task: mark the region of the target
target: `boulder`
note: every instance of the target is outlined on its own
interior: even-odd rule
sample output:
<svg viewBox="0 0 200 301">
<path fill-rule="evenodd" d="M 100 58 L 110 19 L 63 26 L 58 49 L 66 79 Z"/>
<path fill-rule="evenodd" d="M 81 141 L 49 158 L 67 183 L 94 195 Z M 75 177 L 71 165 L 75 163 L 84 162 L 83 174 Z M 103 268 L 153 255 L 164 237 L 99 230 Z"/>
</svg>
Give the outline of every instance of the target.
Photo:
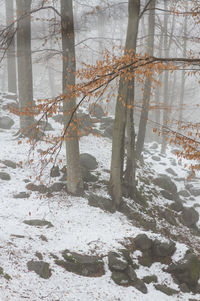
<svg viewBox="0 0 200 301">
<path fill-rule="evenodd" d="M 158 290 L 165 294 L 169 296 L 171 296 L 175 294 L 177 294 L 180 292 L 171 288 L 166 285 L 159 284 L 155 284 L 154 286 L 156 289 L 157 290 Z"/>
<path fill-rule="evenodd" d="M 53 166 L 51 169 L 50 173 L 50 177 L 56 177 L 60 176 L 60 174 L 59 167 L 57 166 Z"/>
<path fill-rule="evenodd" d="M 183 197 L 189 197 L 190 195 L 190 193 L 185 189 L 183 189 L 179 191 L 178 194 Z"/>
<path fill-rule="evenodd" d="M 161 242 L 157 239 L 153 241 L 152 253 L 153 257 L 157 258 L 166 257 L 172 256 L 176 250 L 176 244 L 174 242 L 170 241 L 169 243 L 167 242 Z"/>
<path fill-rule="evenodd" d="M 8 181 L 12 179 L 11 178 L 9 174 L 5 172 L 0 172 L 0 180 Z"/>
<path fill-rule="evenodd" d="M 62 253 L 64 260 L 55 260 L 55 263 L 60 266 L 61 266 L 70 272 L 87 277 L 100 277 L 105 274 L 104 265 L 103 261 L 102 261 L 101 257 L 95 256 L 84 255 L 73 252 L 68 252 L 70 251 L 66 250 Z"/>
<path fill-rule="evenodd" d="M 49 267 L 49 263 L 47 263 L 43 261 L 32 261 L 34 260 L 27 262 L 27 266 L 29 271 L 33 271 L 38 274 L 41 278 L 47 279 L 51 277 L 52 273 L 51 274 L 51 269 Z"/>
<path fill-rule="evenodd" d="M 48 191 L 51 193 L 55 192 L 59 192 L 65 189 L 66 187 L 66 185 L 62 182 L 57 182 L 53 183 L 49 188 Z"/>
<path fill-rule="evenodd" d="M 170 273 L 179 281 L 179 285 L 185 283 L 188 287 L 190 290 L 194 290 L 196 287 L 198 283 L 198 281 L 200 277 L 200 262 L 198 258 L 195 254 L 191 253 L 187 254 L 183 260 L 181 260 L 175 264 L 171 264 L 167 270 Z"/>
<path fill-rule="evenodd" d="M 155 156 L 155 155 L 151 157 L 152 159 L 153 160 L 159 162 L 161 160 L 159 156 Z"/>
<path fill-rule="evenodd" d="M 81 166 L 87 168 L 89 170 L 95 170 L 98 166 L 98 164 L 95 157 L 87 153 L 82 153 L 80 156 L 80 162 Z"/>
<path fill-rule="evenodd" d="M 154 142 L 149 148 L 153 150 L 159 149 L 158 148 L 158 143 L 156 142 Z"/>
<path fill-rule="evenodd" d="M 120 271 L 120 272 L 125 270 L 128 266 L 128 263 L 124 257 L 120 256 L 121 255 L 115 252 L 109 252 L 108 255 L 108 265 L 110 270 L 113 271 Z"/>
<path fill-rule="evenodd" d="M 111 140 L 112 137 L 113 125 L 111 125 L 107 126 L 104 130 L 104 131 L 102 135 L 104 137 L 110 138 Z"/>
<path fill-rule="evenodd" d="M 152 275 L 148 276 L 145 276 L 141 279 L 147 284 L 154 283 L 158 282 L 158 279 L 156 275 Z"/>
<path fill-rule="evenodd" d="M 2 116 L 4 117 L 0 117 L 0 128 L 3 129 L 10 129 L 14 124 L 14 122 L 11 118 L 7 116 Z"/>
<path fill-rule="evenodd" d="M 4 165 L 13 169 L 16 169 L 17 165 L 16 163 L 10 160 L 5 160 L 1 162 L 4 164 Z"/>
<path fill-rule="evenodd" d="M 186 227 L 191 227 L 195 226 L 199 219 L 199 214 L 194 208 L 190 207 L 184 207 L 182 213 L 182 218 L 184 225 L 188 226 Z"/>
<path fill-rule="evenodd" d="M 170 177 L 165 175 L 161 175 L 155 179 L 153 180 L 154 184 L 167 191 L 173 194 L 176 194 L 177 192 L 177 188 L 176 184 L 172 181 Z"/>
<path fill-rule="evenodd" d="M 117 285 L 124 286 L 128 286 L 130 285 L 130 281 L 128 276 L 123 272 L 113 271 L 111 277 L 111 278 Z"/>
<path fill-rule="evenodd" d="M 134 240 L 134 244 L 136 248 L 137 249 L 142 250 L 142 251 L 150 249 L 152 246 L 152 240 L 148 238 L 149 237 L 145 234 L 140 234 L 136 236 Z"/>
<path fill-rule="evenodd" d="M 94 182 L 98 181 L 98 177 L 92 174 L 88 168 L 84 166 L 81 166 L 81 170 L 82 176 L 84 182 Z"/>
<path fill-rule="evenodd" d="M 167 168 L 166 171 L 167 172 L 172 175 L 176 177 L 177 175 L 177 173 L 171 168 Z"/>
</svg>

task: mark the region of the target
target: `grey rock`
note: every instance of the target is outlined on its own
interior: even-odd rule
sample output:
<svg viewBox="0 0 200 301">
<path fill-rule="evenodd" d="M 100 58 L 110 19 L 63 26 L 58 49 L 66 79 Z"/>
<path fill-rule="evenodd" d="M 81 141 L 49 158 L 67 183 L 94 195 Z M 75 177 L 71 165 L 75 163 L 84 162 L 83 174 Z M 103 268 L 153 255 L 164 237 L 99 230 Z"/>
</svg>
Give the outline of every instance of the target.
<svg viewBox="0 0 200 301">
<path fill-rule="evenodd" d="M 105 116 L 105 113 L 101 106 L 95 103 L 93 103 L 90 107 L 90 111 L 91 115 L 92 115 L 97 118 L 100 119 Z"/>
<path fill-rule="evenodd" d="M 40 239 L 43 241 L 48 242 L 48 240 L 45 235 L 40 235 Z"/>
<path fill-rule="evenodd" d="M 164 217 L 167 222 L 172 225 L 177 225 L 176 218 L 174 216 L 173 212 L 168 209 L 167 208 L 164 212 Z"/>
<path fill-rule="evenodd" d="M 11 178 L 9 174 L 5 172 L 0 172 L 0 179 L 6 181 L 12 180 L 11 179 Z"/>
<path fill-rule="evenodd" d="M 109 252 L 108 255 L 108 265 L 110 270 L 113 271 L 123 271 L 128 267 L 128 263 L 124 257 L 120 256 L 121 255 L 115 252 Z"/>
<path fill-rule="evenodd" d="M 23 223 L 24 223 L 31 226 L 42 227 L 47 226 L 47 228 L 53 227 L 53 224 L 51 222 L 44 220 L 37 219 L 33 219 L 31 220 L 24 220 Z"/>
<path fill-rule="evenodd" d="M 19 193 L 14 195 L 13 197 L 17 199 L 29 198 L 30 196 L 31 195 L 25 192 L 21 192 Z"/>
<path fill-rule="evenodd" d="M 167 168 L 166 171 L 167 172 L 174 176 L 177 176 L 177 173 L 171 168 Z"/>
<path fill-rule="evenodd" d="M 171 209 L 178 212 L 182 211 L 183 209 L 184 208 L 182 203 L 181 200 L 176 200 L 178 201 L 173 202 L 170 206 Z"/>
<path fill-rule="evenodd" d="M 37 191 L 41 193 L 47 193 L 48 191 L 48 189 L 44 184 L 38 185 L 32 183 L 28 183 L 30 184 L 26 185 L 26 188 L 31 191 Z"/>
<path fill-rule="evenodd" d="M 113 271 L 111 277 L 112 280 L 118 285 L 122 286 L 126 286 L 130 285 L 130 281 L 128 276 L 123 272 L 121 272 Z"/>
<path fill-rule="evenodd" d="M 87 153 L 82 153 L 80 156 L 80 160 L 81 166 L 82 166 L 88 169 L 89 170 L 95 170 L 98 166 L 98 164 L 95 157 Z"/>
<path fill-rule="evenodd" d="M 110 125 L 106 127 L 102 135 L 104 137 L 110 138 L 111 139 L 112 138 L 113 126 L 114 125 Z"/>
<path fill-rule="evenodd" d="M 148 291 L 146 286 L 144 282 L 140 279 L 138 279 L 131 285 L 134 287 L 144 294 L 147 294 Z"/>
<path fill-rule="evenodd" d="M 40 252 L 36 252 L 35 255 L 39 260 L 43 260 L 43 256 Z"/>
<path fill-rule="evenodd" d="M 56 177 L 60 176 L 60 174 L 59 167 L 57 166 L 53 166 L 51 169 L 50 173 L 50 177 Z"/>
<path fill-rule="evenodd" d="M 152 156 L 152 160 L 159 162 L 161 160 L 159 156 L 154 156 L 156 155 Z"/>
<path fill-rule="evenodd" d="M 160 241 L 156 239 L 153 243 L 152 252 L 153 257 L 157 258 L 161 257 L 168 257 L 173 255 L 176 250 L 176 246 L 174 242 L 170 241 L 169 243 L 165 242 L 160 242 Z"/>
<path fill-rule="evenodd" d="M 146 284 L 148 284 L 153 282 L 154 283 L 158 282 L 158 279 L 156 275 L 152 275 L 148 276 L 143 277 L 142 281 L 143 280 Z"/>
<path fill-rule="evenodd" d="M 16 163 L 10 160 L 5 160 L 1 162 L 8 167 L 15 169 L 16 169 L 17 165 Z"/>
<path fill-rule="evenodd" d="M 14 122 L 11 118 L 7 116 L 2 116 L 4 117 L 0 117 L 0 128 L 3 129 L 10 129 L 14 124 Z"/>
<path fill-rule="evenodd" d="M 189 197 L 190 195 L 190 194 L 187 190 L 183 189 L 184 190 L 180 190 L 178 193 L 179 195 L 185 197 Z"/>
<path fill-rule="evenodd" d="M 113 203 L 111 199 L 109 199 L 96 195 L 92 193 L 88 196 L 88 203 L 90 206 L 97 207 L 105 211 L 107 211 L 113 213 L 116 211 L 115 206 L 114 207 Z"/>
<path fill-rule="evenodd" d="M 177 188 L 176 184 L 172 181 L 170 177 L 165 175 L 162 175 L 153 180 L 154 184 L 167 191 L 173 194 L 176 193 L 177 193 Z"/>
<path fill-rule="evenodd" d="M 55 260 L 55 263 L 60 266 L 61 266 L 70 272 L 87 277 L 100 277 L 105 274 L 104 265 L 104 264 L 101 258 L 97 256 L 91 256 L 79 254 L 74 252 L 70 252 L 66 249 L 62 254 L 64 260 Z"/>
<path fill-rule="evenodd" d="M 187 227 L 191 227 L 195 225 L 197 224 L 195 223 L 197 223 L 199 219 L 199 215 L 197 211 L 193 208 L 192 207 L 188 208 L 190 207 L 185 207 L 182 212 L 182 216 L 183 222 Z"/>
<path fill-rule="evenodd" d="M 196 196 L 194 197 L 200 196 L 200 188 L 194 188 L 194 187 L 190 189 L 190 193 L 194 196 Z"/>
<path fill-rule="evenodd" d="M 137 280 L 137 276 L 135 271 L 132 266 L 128 266 L 127 271 L 126 272 L 130 280 L 134 282 Z"/>
<path fill-rule="evenodd" d="M 136 236 L 134 240 L 134 243 L 136 248 L 141 250 L 144 251 L 142 250 L 147 250 L 151 248 L 152 246 L 152 240 L 148 238 L 149 237 L 145 234 L 140 234 Z"/>
<path fill-rule="evenodd" d="M 40 130 L 44 132 L 45 131 L 53 131 L 54 130 L 52 126 L 49 122 L 45 121 L 40 121 L 39 124 Z"/>
<path fill-rule="evenodd" d="M 51 277 L 52 273 L 51 274 L 51 269 L 49 267 L 49 263 L 47 263 L 43 261 L 32 261 L 34 260 L 27 262 L 27 266 L 29 271 L 33 271 L 38 274 L 41 278 L 48 279 Z"/>
<path fill-rule="evenodd" d="M 62 182 L 57 182 L 53 183 L 49 188 L 48 191 L 51 193 L 55 192 L 59 192 L 65 189 L 66 187 L 66 185 Z"/>
<path fill-rule="evenodd" d="M 88 168 L 84 166 L 81 166 L 81 170 L 82 176 L 84 182 L 94 182 L 98 181 L 98 177 L 92 174 Z"/>
<path fill-rule="evenodd" d="M 173 289 L 165 285 L 157 284 L 156 284 L 153 286 L 157 289 L 155 290 L 158 290 L 165 294 L 169 296 L 171 296 L 175 294 L 177 294 L 180 292 L 178 291 Z"/>
</svg>

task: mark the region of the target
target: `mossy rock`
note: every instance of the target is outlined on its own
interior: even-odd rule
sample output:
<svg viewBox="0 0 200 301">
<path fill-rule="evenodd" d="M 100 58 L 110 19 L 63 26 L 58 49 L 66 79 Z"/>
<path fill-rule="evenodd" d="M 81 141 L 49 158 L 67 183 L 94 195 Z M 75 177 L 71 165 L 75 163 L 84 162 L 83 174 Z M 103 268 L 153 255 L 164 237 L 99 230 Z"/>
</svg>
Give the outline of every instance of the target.
<svg viewBox="0 0 200 301">
<path fill-rule="evenodd" d="M 158 282 L 158 279 L 156 275 L 152 275 L 148 276 L 143 277 L 142 281 L 143 280 L 146 284 L 154 283 Z"/>
</svg>

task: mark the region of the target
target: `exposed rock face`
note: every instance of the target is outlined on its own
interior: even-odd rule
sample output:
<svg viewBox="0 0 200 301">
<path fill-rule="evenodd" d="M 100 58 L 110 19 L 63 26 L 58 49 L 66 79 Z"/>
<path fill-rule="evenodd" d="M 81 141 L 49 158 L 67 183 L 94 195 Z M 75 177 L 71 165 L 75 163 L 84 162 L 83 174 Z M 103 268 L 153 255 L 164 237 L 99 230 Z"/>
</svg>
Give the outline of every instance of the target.
<svg viewBox="0 0 200 301">
<path fill-rule="evenodd" d="M 183 209 L 182 214 L 183 223 L 188 227 L 192 227 L 195 226 L 199 219 L 199 215 L 197 211 L 193 208 L 187 208 L 187 207 Z"/>
<path fill-rule="evenodd" d="M 0 128 L 5 129 L 10 129 L 14 124 L 14 122 L 10 117 L 6 116 L 2 116 L 4 117 L 0 117 Z"/>
<path fill-rule="evenodd" d="M 1 162 L 6 166 L 11 168 L 16 169 L 17 165 L 16 163 L 10 160 L 5 160 Z"/>
<path fill-rule="evenodd" d="M 196 287 L 198 283 L 198 281 L 200 277 L 200 262 L 197 256 L 191 253 L 190 253 L 185 256 L 184 260 L 180 260 L 179 262 L 175 264 L 171 264 L 167 270 L 170 273 L 178 280 L 180 284 L 181 284 L 185 283 L 188 287 L 190 290 L 194 290 Z"/>
<path fill-rule="evenodd" d="M 98 179 L 98 177 L 92 174 L 88 168 L 84 166 L 81 166 L 81 170 L 82 176 L 84 182 L 96 182 Z"/>
<path fill-rule="evenodd" d="M 162 175 L 153 180 L 154 184 L 167 191 L 173 194 L 176 194 L 177 192 L 177 187 L 175 183 L 171 180 L 171 178 L 165 175 Z"/>
<path fill-rule="evenodd" d="M 161 160 L 159 156 L 154 156 L 156 155 L 152 156 L 152 160 L 159 162 Z"/>
<path fill-rule="evenodd" d="M 61 266 L 67 270 L 67 271 L 72 272 L 76 274 L 88 277 L 99 277 L 105 274 L 104 265 L 104 264 L 101 258 L 97 256 L 91 256 L 79 254 L 74 252 L 70 252 L 66 249 L 62 254 L 64 260 L 54 260 L 57 265 Z"/>
<path fill-rule="evenodd" d="M 88 169 L 89 170 L 95 170 L 98 166 L 98 164 L 95 157 L 87 153 L 84 153 L 80 155 L 80 160 L 81 166 L 82 166 Z"/>
<path fill-rule="evenodd" d="M 33 271 L 38 274 L 41 278 L 47 279 L 51 277 L 52 273 L 51 274 L 51 269 L 49 267 L 49 263 L 47 263 L 43 261 L 32 261 L 34 260 L 27 262 L 27 266 L 29 271 Z"/>
<path fill-rule="evenodd" d="M 25 192 L 21 192 L 19 193 L 14 195 L 13 197 L 17 199 L 29 198 L 30 196 L 31 195 Z"/>
</svg>

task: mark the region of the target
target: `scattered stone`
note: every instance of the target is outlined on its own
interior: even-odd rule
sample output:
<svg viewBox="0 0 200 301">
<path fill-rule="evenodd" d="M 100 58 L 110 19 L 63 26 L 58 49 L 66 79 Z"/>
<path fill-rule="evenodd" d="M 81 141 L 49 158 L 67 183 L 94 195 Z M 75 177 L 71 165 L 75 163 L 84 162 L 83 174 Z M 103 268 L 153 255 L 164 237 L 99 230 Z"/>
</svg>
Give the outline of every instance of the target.
<svg viewBox="0 0 200 301">
<path fill-rule="evenodd" d="M 10 160 L 5 160 L 1 162 L 6 166 L 11 168 L 16 169 L 17 165 L 16 163 Z"/>
<path fill-rule="evenodd" d="M 173 212 L 168 209 L 167 208 L 164 212 L 164 217 L 166 221 L 170 224 L 175 226 L 176 224 L 177 226 L 177 222 L 176 219 L 173 214 Z"/>
<path fill-rule="evenodd" d="M 53 166 L 51 169 L 50 173 L 50 177 L 56 177 L 60 176 L 60 174 L 59 167 L 57 166 Z"/>
<path fill-rule="evenodd" d="M 195 226 L 199 219 L 199 214 L 194 208 L 190 207 L 191 208 L 187 207 L 184 207 L 184 208 L 182 212 L 182 218 L 184 225 L 188 226 L 186 227 L 191 227 Z"/>
<path fill-rule="evenodd" d="M 177 175 L 177 173 L 171 168 L 167 168 L 166 171 L 167 172 L 176 177 Z"/>
<path fill-rule="evenodd" d="M 176 250 L 176 244 L 174 242 L 170 241 L 169 243 L 167 242 L 161 242 L 157 239 L 153 241 L 152 253 L 153 257 L 157 258 L 168 257 L 172 256 Z"/>
<path fill-rule="evenodd" d="M 92 193 L 88 196 L 88 203 L 90 206 L 97 207 L 105 211 L 107 211 L 113 213 L 116 211 L 115 207 L 111 199 L 109 199 L 96 195 Z"/>
<path fill-rule="evenodd" d="M 128 267 L 128 263 L 125 259 L 125 258 L 119 255 L 118 253 L 114 252 L 109 252 L 108 255 L 108 261 L 109 269 L 112 271 L 123 271 Z"/>
<path fill-rule="evenodd" d="M 2 116 L 4 117 L 0 117 L 0 128 L 5 129 L 10 129 L 14 124 L 14 122 L 10 117 L 6 116 Z"/>
<path fill-rule="evenodd" d="M 40 235 L 40 239 L 46 242 L 48 242 L 48 240 L 45 235 Z"/>
<path fill-rule="evenodd" d="M 177 188 L 176 184 L 172 181 L 170 177 L 165 175 L 162 175 L 153 180 L 154 184 L 167 191 L 173 194 L 177 193 Z"/>
<path fill-rule="evenodd" d="M 41 193 L 46 193 L 48 192 L 48 188 L 43 184 L 39 185 L 36 185 L 32 183 L 28 183 L 30 184 L 26 185 L 26 188 L 31 191 L 37 191 Z"/>
<path fill-rule="evenodd" d="M 152 156 L 152 160 L 159 162 L 161 160 L 159 156 Z"/>
<path fill-rule="evenodd" d="M 95 170 L 98 166 L 98 164 L 95 157 L 87 153 L 84 153 L 80 155 L 80 160 L 81 166 L 82 166 L 88 169 L 89 170 Z"/>
<path fill-rule="evenodd" d="M 189 197 L 190 195 L 190 194 L 187 190 L 183 189 L 184 190 L 180 190 L 178 193 L 180 196 L 185 197 Z"/>
<path fill-rule="evenodd" d="M 23 223 L 24 223 L 31 226 L 42 227 L 47 226 L 47 228 L 53 227 L 53 224 L 51 222 L 44 220 L 37 219 L 33 219 L 31 220 L 24 220 Z"/>
<path fill-rule="evenodd" d="M 191 194 L 196 197 L 199 196 L 200 196 L 200 188 L 191 188 L 190 191 Z"/>
<path fill-rule="evenodd" d="M 171 264 L 167 270 L 167 272 L 171 273 L 179 282 L 181 284 L 185 283 L 188 287 L 191 290 L 195 289 L 198 283 L 198 281 L 200 277 L 200 262 L 198 258 L 195 254 L 189 253 L 188 253 L 182 261 L 181 259 L 178 263 L 174 264 Z"/>
<path fill-rule="evenodd" d="M 35 255 L 39 260 L 43 260 L 43 256 L 40 252 L 36 252 Z"/>
<path fill-rule="evenodd" d="M 158 290 L 165 294 L 169 296 L 171 296 L 175 294 L 177 294 L 180 292 L 178 291 L 173 289 L 165 285 L 157 284 L 156 284 L 153 286 L 157 289 L 155 290 Z"/>
<path fill-rule="evenodd" d="M 98 181 L 98 177 L 92 174 L 89 169 L 88 170 L 85 166 L 81 166 L 82 177 L 84 182 L 94 182 Z"/>
<path fill-rule="evenodd" d="M 67 271 L 72 272 L 76 274 L 88 277 L 99 277 L 105 274 L 104 265 L 104 264 L 101 258 L 97 256 L 91 256 L 79 254 L 74 252 L 70 252 L 66 249 L 62 254 L 64 260 L 54 260 L 57 265 L 61 266 L 67 270 Z"/>
<path fill-rule="evenodd" d="M 134 242 L 136 249 L 139 249 L 143 251 L 146 250 L 150 249 L 152 246 L 152 240 L 148 238 L 146 234 L 140 234 L 136 236 L 134 240 Z"/>
<path fill-rule="evenodd" d="M 171 165 L 176 166 L 177 166 L 177 163 L 175 159 L 174 158 L 170 158 Z"/>
<path fill-rule="evenodd" d="M 49 188 L 48 191 L 51 193 L 55 192 L 59 192 L 65 189 L 66 187 L 66 185 L 62 182 L 57 182 L 53 183 Z"/>
<path fill-rule="evenodd" d="M 122 286 L 126 286 L 130 285 L 130 281 L 128 276 L 125 273 L 121 272 L 113 271 L 111 277 L 114 282 L 118 285 Z"/>
<path fill-rule="evenodd" d="M 51 269 L 49 267 L 49 263 L 47 263 L 43 261 L 32 261 L 34 260 L 27 262 L 27 266 L 29 271 L 33 271 L 37 274 L 42 278 L 47 279 L 51 277 L 52 273 L 51 274 Z"/>
<path fill-rule="evenodd" d="M 182 203 L 181 200 L 178 200 L 174 202 L 169 206 L 172 210 L 179 212 L 183 210 L 183 208 L 184 208 Z"/>
<path fill-rule="evenodd" d="M 152 263 L 153 263 L 153 259 L 152 257 L 151 250 L 147 250 L 149 251 L 144 251 L 142 256 L 138 258 L 139 263 L 144 266 L 147 267 L 151 267 Z"/>
<path fill-rule="evenodd" d="M 146 286 L 144 282 L 140 279 L 138 279 L 131 285 L 134 287 L 144 294 L 147 294 L 148 291 Z"/>
<path fill-rule="evenodd" d="M 152 275 L 148 276 L 143 277 L 142 281 L 143 280 L 146 284 L 154 283 L 158 282 L 158 279 L 156 275 Z"/>
<path fill-rule="evenodd" d="M 9 174 L 5 172 L 0 172 L 0 179 L 6 181 L 12 180 L 11 179 L 11 178 Z"/>
<path fill-rule="evenodd" d="M 135 271 L 133 267 L 129 265 L 126 272 L 129 278 L 132 282 L 135 282 L 137 280 L 137 276 Z"/>
<path fill-rule="evenodd" d="M 23 235 L 11 234 L 11 237 L 18 238 L 25 238 L 25 236 Z"/>
<path fill-rule="evenodd" d="M 31 195 L 25 192 L 21 192 L 12 196 L 17 199 L 29 198 L 30 196 Z"/>
</svg>

